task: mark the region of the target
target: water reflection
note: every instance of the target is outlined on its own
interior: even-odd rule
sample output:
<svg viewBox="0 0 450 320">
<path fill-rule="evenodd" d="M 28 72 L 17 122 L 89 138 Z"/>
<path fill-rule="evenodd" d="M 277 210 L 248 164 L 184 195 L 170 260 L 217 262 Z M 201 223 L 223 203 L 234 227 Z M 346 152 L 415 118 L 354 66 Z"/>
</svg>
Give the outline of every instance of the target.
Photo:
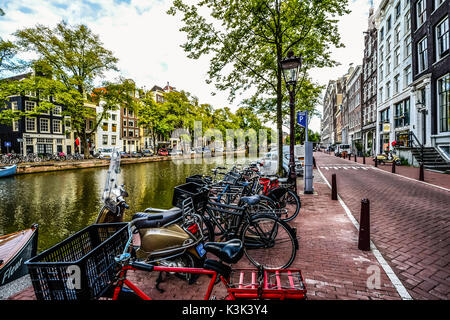
<svg viewBox="0 0 450 320">
<path fill-rule="evenodd" d="M 101 197 L 107 173 L 107 168 L 94 168 L 88 169 L 23 175 L 0 179 L 0 234 L 6 234 L 30 227 L 34 223 L 38 223 L 40 227 L 39 236 L 39 251 L 46 249 L 66 238 L 77 231 L 95 222 L 96 217 L 101 205 Z M 180 161 L 176 163 L 169 161 L 122 165 L 118 183 L 124 184 L 129 194 L 127 202 L 130 206 L 125 219 L 129 220 L 134 212 L 141 211 L 148 207 L 171 208 L 174 187 L 185 182 L 186 177 L 195 174 L 208 174 L 210 170 L 220 164 L 217 159 L 213 158 L 204 161 Z"/>
</svg>

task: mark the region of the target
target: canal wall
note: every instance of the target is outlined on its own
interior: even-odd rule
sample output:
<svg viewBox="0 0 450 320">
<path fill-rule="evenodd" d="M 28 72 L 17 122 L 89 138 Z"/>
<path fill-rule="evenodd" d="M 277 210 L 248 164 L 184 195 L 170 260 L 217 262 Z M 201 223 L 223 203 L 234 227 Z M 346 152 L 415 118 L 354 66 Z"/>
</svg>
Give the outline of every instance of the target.
<svg viewBox="0 0 450 320">
<path fill-rule="evenodd" d="M 24 163 L 18 164 L 16 174 L 19 175 L 24 174 L 48 172 L 81 169 L 87 168 L 106 167 L 110 166 L 110 159 L 101 160 L 103 159 L 85 159 L 87 160 L 71 161 L 56 161 L 33 163 Z M 187 158 L 184 156 L 150 156 L 152 157 L 132 158 L 121 158 L 121 165 L 153 162 L 173 160 L 181 160 Z M 188 159 L 202 158 L 202 154 L 193 154 L 188 157 Z M 235 152 L 236 155 L 239 152 Z"/>
</svg>

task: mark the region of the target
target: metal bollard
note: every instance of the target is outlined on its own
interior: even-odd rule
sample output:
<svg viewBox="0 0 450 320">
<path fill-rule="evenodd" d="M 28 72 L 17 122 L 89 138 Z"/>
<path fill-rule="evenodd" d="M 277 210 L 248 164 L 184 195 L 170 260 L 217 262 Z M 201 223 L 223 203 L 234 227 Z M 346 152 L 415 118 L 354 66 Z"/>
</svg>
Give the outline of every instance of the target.
<svg viewBox="0 0 450 320">
<path fill-rule="evenodd" d="M 331 199 L 334 200 L 338 200 L 337 195 L 337 187 L 336 178 L 336 174 L 332 174 L 332 190 Z"/>
<path fill-rule="evenodd" d="M 349 152 L 348 156 L 348 160 L 351 160 L 351 154 Z"/>
<path fill-rule="evenodd" d="M 375 157 L 374 162 L 374 166 L 377 167 L 377 163 L 378 163 L 376 156 Z"/>
<path fill-rule="evenodd" d="M 316 164 L 315 157 L 313 157 L 313 164 L 314 168 L 317 168 Z"/>
<path fill-rule="evenodd" d="M 396 165 L 395 161 L 393 161 L 392 166 L 392 173 L 396 173 Z"/>
<path fill-rule="evenodd" d="M 354 162 L 357 162 L 357 155 L 355 153 L 354 158 Z"/>
<path fill-rule="evenodd" d="M 424 181 L 424 168 L 423 164 L 424 163 L 420 164 L 419 173 L 419 181 Z"/>
<path fill-rule="evenodd" d="M 363 155 L 363 164 L 366 164 L 365 157 L 365 155 Z"/>
<path fill-rule="evenodd" d="M 368 199 L 364 198 L 361 202 L 361 208 L 360 225 L 358 245 L 358 249 L 366 251 L 370 251 L 370 202 Z"/>
</svg>

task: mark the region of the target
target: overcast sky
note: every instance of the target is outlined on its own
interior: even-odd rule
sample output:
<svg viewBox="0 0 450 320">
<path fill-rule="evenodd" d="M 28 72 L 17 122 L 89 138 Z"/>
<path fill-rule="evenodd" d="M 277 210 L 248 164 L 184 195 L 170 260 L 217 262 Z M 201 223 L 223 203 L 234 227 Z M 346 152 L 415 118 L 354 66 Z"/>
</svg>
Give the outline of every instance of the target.
<svg viewBox="0 0 450 320">
<path fill-rule="evenodd" d="M 53 27 L 62 19 L 71 24 L 86 24 L 94 33 L 98 34 L 105 47 L 113 52 L 119 60 L 118 66 L 122 75 L 135 80 L 138 86 L 149 89 L 155 85 L 164 86 L 168 82 L 179 90 L 185 90 L 198 97 L 201 103 L 209 103 L 215 108 L 227 106 L 234 110 L 239 107 L 239 97 L 231 105 L 227 100 L 227 94 L 216 90 L 213 85 L 205 84 L 209 62 L 206 57 L 198 60 L 189 60 L 180 45 L 184 43 L 186 38 L 184 33 L 178 32 L 181 25 L 180 16 L 171 16 L 166 13 L 171 4 L 171 0 L 39 0 L 0 0 L 0 6 L 4 11 L 6 16 L 0 17 L 0 37 L 13 40 L 12 33 L 18 29 L 33 26 L 38 23 Z M 312 78 L 320 84 L 326 85 L 332 75 L 335 79 L 346 72 L 350 63 L 361 64 L 363 53 L 363 33 L 367 28 L 367 19 L 371 0 L 349 0 L 352 13 L 342 18 L 339 24 L 342 40 L 346 47 L 333 50 L 333 58 L 342 64 L 336 68 L 315 70 L 311 73 Z M 320 127 L 320 119 L 314 118 L 310 126 L 311 130 L 318 131 Z M 375 10 L 381 0 L 374 0 Z M 106 77 L 114 78 L 118 74 L 111 73 Z"/>
</svg>

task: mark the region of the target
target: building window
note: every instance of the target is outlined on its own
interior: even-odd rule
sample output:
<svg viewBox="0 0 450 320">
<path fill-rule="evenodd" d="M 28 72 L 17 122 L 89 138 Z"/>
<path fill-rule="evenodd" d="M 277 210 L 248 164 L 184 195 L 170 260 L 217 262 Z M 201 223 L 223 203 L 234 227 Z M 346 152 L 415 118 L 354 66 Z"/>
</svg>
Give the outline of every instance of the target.
<svg viewBox="0 0 450 320">
<path fill-rule="evenodd" d="M 400 61 L 400 47 L 399 47 L 395 50 L 394 57 L 394 68 L 398 66 Z"/>
<path fill-rule="evenodd" d="M 389 117 L 389 108 L 386 109 L 380 112 L 380 121 L 381 123 L 385 123 L 390 122 Z"/>
<path fill-rule="evenodd" d="M 379 88 L 379 101 L 382 102 L 383 102 L 383 88 L 381 88 L 383 87 Z"/>
<path fill-rule="evenodd" d="M 395 94 L 399 93 L 400 89 L 400 74 L 397 74 L 394 78 L 394 94 Z"/>
<path fill-rule="evenodd" d="M 448 17 L 441 22 L 436 26 L 436 44 L 437 60 L 440 60 L 443 56 L 447 54 L 449 49 L 449 28 Z"/>
<path fill-rule="evenodd" d="M 391 97 L 391 93 L 390 89 L 391 85 L 390 87 L 390 82 L 387 82 L 386 85 L 386 100 L 390 98 Z"/>
<path fill-rule="evenodd" d="M 439 7 L 440 7 L 441 4 L 444 3 L 445 0 L 435 0 L 435 4 L 434 8 L 435 10 Z"/>
<path fill-rule="evenodd" d="M 133 117 L 133 113 L 134 115 L 133 110 L 130 110 L 128 111 L 129 117 Z"/>
<path fill-rule="evenodd" d="M 417 28 L 418 28 L 425 22 L 426 18 L 426 1 L 424 0 L 419 0 L 416 4 L 417 22 Z"/>
<path fill-rule="evenodd" d="M 123 111 L 123 115 L 126 116 L 127 115 L 126 108 L 124 108 Z"/>
<path fill-rule="evenodd" d="M 116 132 L 117 128 L 117 125 L 116 124 L 112 124 L 112 132 Z"/>
<path fill-rule="evenodd" d="M 409 32 L 411 28 L 411 15 L 409 10 L 405 15 L 404 21 L 405 27 L 404 25 L 405 29 L 405 34 L 409 33 Z"/>
<path fill-rule="evenodd" d="M 61 106 L 55 106 L 53 110 L 53 115 L 56 116 L 61 116 L 62 110 Z"/>
<path fill-rule="evenodd" d="M 379 35 L 379 39 L 381 42 L 384 38 L 384 28 L 383 26 L 380 30 Z M 157 97 L 157 103 L 158 101 L 158 95 Z"/>
<path fill-rule="evenodd" d="M 112 121 L 116 121 L 117 118 L 115 114 L 112 114 L 111 117 Z"/>
<path fill-rule="evenodd" d="M 108 143 L 108 135 L 103 135 L 102 138 L 102 143 L 103 145 L 107 145 Z"/>
<path fill-rule="evenodd" d="M 395 16 L 396 20 L 400 17 L 401 13 L 401 9 L 400 2 L 402 1 L 398 1 L 397 5 L 395 7 Z"/>
<path fill-rule="evenodd" d="M 13 120 L 13 124 L 12 127 L 14 132 L 20 131 L 19 130 L 19 121 L 17 120 Z"/>
<path fill-rule="evenodd" d="M 40 121 L 40 132 L 46 133 L 50 132 L 50 127 L 49 125 L 50 121 L 49 119 L 41 118 Z"/>
<path fill-rule="evenodd" d="M 379 61 L 383 61 L 384 59 L 384 55 L 383 46 L 381 46 L 379 50 Z"/>
<path fill-rule="evenodd" d="M 108 123 L 104 122 L 102 125 L 102 130 L 104 131 L 108 131 Z"/>
<path fill-rule="evenodd" d="M 405 46 L 404 44 L 405 52 L 405 59 L 410 56 L 412 52 L 411 51 L 411 37 L 407 37 L 404 41 L 405 41 Z"/>
<path fill-rule="evenodd" d="M 395 44 L 398 44 L 400 40 L 400 25 L 398 25 L 395 29 L 394 40 Z"/>
<path fill-rule="evenodd" d="M 25 123 L 25 127 L 26 131 L 31 132 L 36 132 L 36 118 L 26 118 Z"/>
<path fill-rule="evenodd" d="M 392 23 L 391 24 L 392 20 L 390 15 L 387 19 L 386 24 L 386 33 L 388 33 L 390 31 Z"/>
<path fill-rule="evenodd" d="M 410 103 L 410 101 L 411 100 L 407 99 L 403 101 L 396 104 L 395 103 L 394 110 L 395 114 L 394 115 L 394 125 L 397 129 L 397 127 L 401 127 L 409 125 Z"/>
<path fill-rule="evenodd" d="M 412 81 L 411 68 L 409 65 L 408 67 L 404 69 L 404 87 L 408 86 L 411 82 Z"/>
<path fill-rule="evenodd" d="M 17 101 L 12 101 L 11 104 L 11 109 L 14 111 L 18 111 L 18 105 Z"/>
<path fill-rule="evenodd" d="M 386 41 L 386 53 L 389 54 L 391 50 L 391 37 L 389 36 Z"/>
<path fill-rule="evenodd" d="M 389 75 L 391 70 L 391 57 L 389 56 L 386 60 L 386 75 Z"/>
<path fill-rule="evenodd" d="M 126 137 L 127 135 L 127 131 L 125 130 L 123 130 L 123 137 Z"/>
<path fill-rule="evenodd" d="M 36 102 L 34 101 L 25 101 L 25 111 L 28 112 L 34 111 L 34 110 L 36 106 Z"/>
<path fill-rule="evenodd" d="M 130 120 L 128 124 L 129 127 L 134 127 L 134 121 Z"/>
<path fill-rule="evenodd" d="M 133 137 L 133 133 L 134 131 L 133 130 L 129 130 L 128 135 L 129 137 Z"/>
<path fill-rule="evenodd" d="M 53 122 L 53 133 L 62 133 L 62 128 L 61 121 L 59 120 L 54 119 Z"/>
<path fill-rule="evenodd" d="M 111 137 L 111 145 L 116 145 L 116 136 L 114 135 L 112 136 Z"/>
<path fill-rule="evenodd" d="M 439 128 L 440 132 L 450 132 L 450 73 L 437 80 L 438 92 L 438 98 L 439 120 Z"/>
<path fill-rule="evenodd" d="M 427 37 L 424 37 L 420 42 L 419 40 L 417 51 L 418 49 L 418 73 L 420 73 L 427 69 L 428 68 L 427 49 Z"/>
</svg>

